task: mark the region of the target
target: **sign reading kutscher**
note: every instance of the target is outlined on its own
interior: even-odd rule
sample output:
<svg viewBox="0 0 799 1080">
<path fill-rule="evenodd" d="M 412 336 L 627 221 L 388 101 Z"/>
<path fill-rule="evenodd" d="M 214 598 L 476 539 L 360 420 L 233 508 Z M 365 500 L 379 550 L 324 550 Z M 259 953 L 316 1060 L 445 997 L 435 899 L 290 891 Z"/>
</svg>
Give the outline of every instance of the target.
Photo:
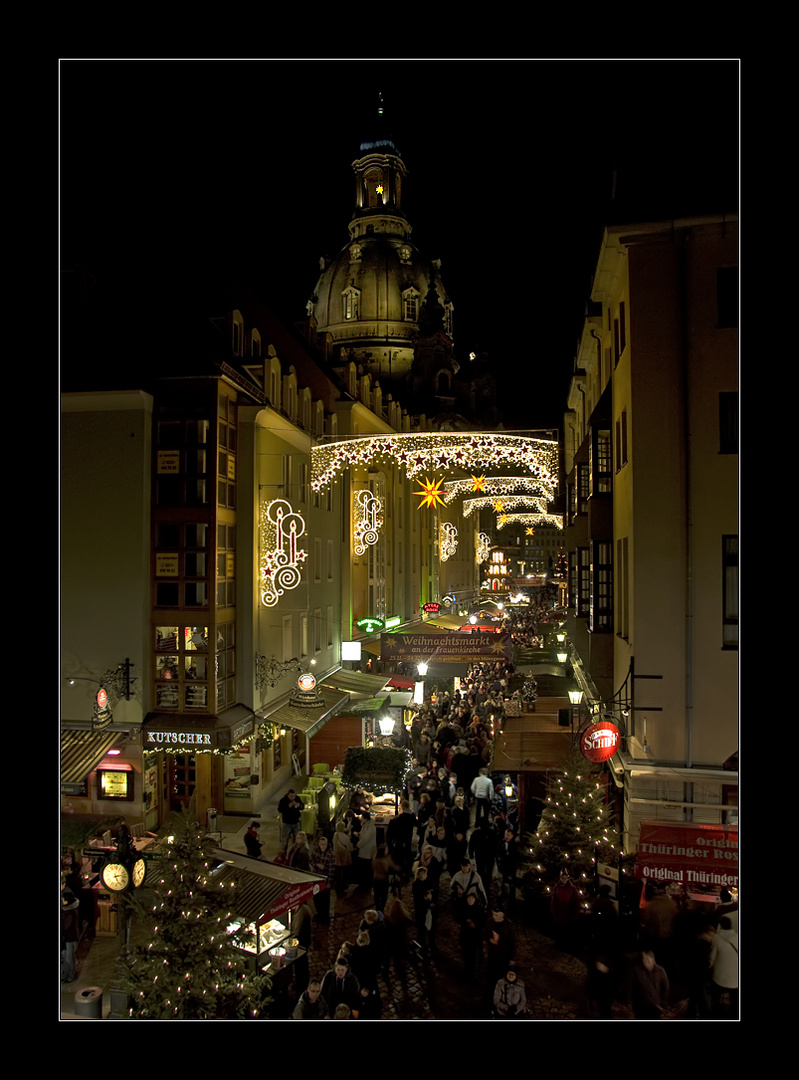
<svg viewBox="0 0 799 1080">
<path fill-rule="evenodd" d="M 497 659 L 511 659 L 512 647 L 510 634 L 453 632 L 448 634 L 381 634 L 381 659 L 386 662 L 405 662 L 434 661 L 438 663 L 468 664 L 476 660 Z"/>
<path fill-rule="evenodd" d="M 646 880 L 679 882 L 686 886 L 737 888 L 738 880 L 738 826 L 642 822 L 636 860 L 636 875 Z"/>
</svg>

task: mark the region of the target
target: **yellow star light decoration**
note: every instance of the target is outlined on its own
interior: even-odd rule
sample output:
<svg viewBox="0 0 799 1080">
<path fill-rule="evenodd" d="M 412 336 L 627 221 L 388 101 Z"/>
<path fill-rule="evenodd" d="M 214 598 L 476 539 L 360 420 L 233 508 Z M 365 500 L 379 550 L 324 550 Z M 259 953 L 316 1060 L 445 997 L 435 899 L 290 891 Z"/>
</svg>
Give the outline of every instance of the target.
<svg viewBox="0 0 799 1080">
<path fill-rule="evenodd" d="M 472 476 L 472 491 L 485 491 L 485 475 L 480 476 Z"/>
<path fill-rule="evenodd" d="M 418 508 L 419 509 L 426 505 L 432 509 L 437 505 L 445 505 L 442 496 L 442 488 L 443 480 L 434 481 L 427 478 L 422 485 L 422 490 L 413 493 L 422 498 Z"/>
<path fill-rule="evenodd" d="M 496 511 L 500 512 L 504 510 L 504 504 L 501 500 L 497 500 L 495 504 L 495 507 Z"/>
<path fill-rule="evenodd" d="M 526 535 L 530 536 L 534 535 L 534 528 L 529 526 L 526 530 Z"/>
</svg>

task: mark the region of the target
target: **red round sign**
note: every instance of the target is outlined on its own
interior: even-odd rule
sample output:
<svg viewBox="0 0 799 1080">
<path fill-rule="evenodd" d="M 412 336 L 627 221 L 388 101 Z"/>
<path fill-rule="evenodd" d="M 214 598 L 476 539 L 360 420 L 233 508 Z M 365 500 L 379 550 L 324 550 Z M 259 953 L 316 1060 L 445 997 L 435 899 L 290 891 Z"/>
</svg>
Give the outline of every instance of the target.
<svg viewBox="0 0 799 1080">
<path fill-rule="evenodd" d="M 303 673 L 298 680 L 299 687 L 303 690 L 311 690 L 315 687 L 316 683 L 314 676 L 309 673 Z"/>
<path fill-rule="evenodd" d="M 594 763 L 600 763 L 608 760 L 613 757 L 620 745 L 621 735 L 616 725 L 608 721 L 599 721 L 588 728 L 581 736 L 580 747 L 583 756 Z"/>
<path fill-rule="evenodd" d="M 107 705 L 107 693 L 104 688 L 100 688 L 97 693 L 96 698 L 97 706 L 101 709 L 105 709 Z"/>
</svg>

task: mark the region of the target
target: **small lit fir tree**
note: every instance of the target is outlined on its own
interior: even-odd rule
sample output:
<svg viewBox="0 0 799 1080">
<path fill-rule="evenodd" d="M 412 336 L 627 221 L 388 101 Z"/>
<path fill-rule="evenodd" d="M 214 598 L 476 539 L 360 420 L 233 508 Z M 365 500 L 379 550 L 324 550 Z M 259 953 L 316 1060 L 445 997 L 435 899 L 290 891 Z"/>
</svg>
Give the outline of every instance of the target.
<svg viewBox="0 0 799 1080">
<path fill-rule="evenodd" d="M 246 958 L 233 945 L 227 928 L 234 916 L 233 885 L 221 890 L 210 879 L 213 843 L 188 810 L 175 823 L 175 832 L 159 865 L 160 878 L 154 887 L 151 905 L 137 895 L 132 898 L 134 916 L 149 928 L 149 943 L 128 948 L 121 965 L 122 982 L 130 997 L 130 1018 L 146 1020 L 172 1019 L 181 1020 L 258 1019 L 268 1000 L 270 981 L 266 976 L 248 970 Z"/>
<path fill-rule="evenodd" d="M 584 898 L 594 884 L 597 862 L 617 863 L 620 851 L 618 834 L 613 825 L 611 808 L 606 803 L 602 771 L 586 760 L 577 748 L 570 753 L 562 769 L 549 776 L 545 806 L 536 833 L 528 836 L 529 850 L 526 883 L 533 895 L 544 897 L 549 895 L 562 869 L 566 867 L 572 880 Z"/>
</svg>

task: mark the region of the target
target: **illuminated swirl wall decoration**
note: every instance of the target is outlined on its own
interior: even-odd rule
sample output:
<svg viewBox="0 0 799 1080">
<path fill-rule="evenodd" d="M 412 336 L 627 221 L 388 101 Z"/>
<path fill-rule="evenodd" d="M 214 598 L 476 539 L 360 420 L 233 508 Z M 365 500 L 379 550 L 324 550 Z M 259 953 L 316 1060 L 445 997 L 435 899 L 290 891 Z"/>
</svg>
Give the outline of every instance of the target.
<svg viewBox="0 0 799 1080">
<path fill-rule="evenodd" d="M 376 459 L 387 459 L 404 470 L 408 478 L 449 470 L 480 471 L 508 466 L 524 469 L 534 478 L 553 488 L 557 485 L 558 467 L 558 445 L 556 441 L 513 435 L 459 432 L 440 432 L 436 433 L 399 433 L 338 440 L 311 448 L 311 483 L 315 492 L 324 489 L 345 469 L 370 465 Z"/>
<path fill-rule="evenodd" d="M 487 534 L 483 532 L 479 532 L 477 537 L 476 552 L 476 556 L 477 562 L 482 564 L 488 560 L 490 555 L 491 537 Z"/>
<path fill-rule="evenodd" d="M 442 522 L 440 532 L 440 558 L 443 563 L 454 556 L 456 552 L 458 544 L 458 531 L 455 525 L 447 522 Z"/>
<path fill-rule="evenodd" d="M 261 601 L 267 607 L 275 606 L 285 591 L 295 589 L 301 582 L 300 564 L 307 558 L 307 551 L 298 548 L 297 541 L 305 532 L 305 522 L 302 516 L 294 511 L 287 501 L 278 499 L 261 505 L 260 536 L 260 566 L 262 582 Z"/>
<path fill-rule="evenodd" d="M 497 519 L 497 529 L 503 529 L 505 525 L 518 524 L 535 526 L 536 525 L 548 525 L 553 526 L 559 529 L 563 529 L 563 516 L 544 513 L 538 514 L 501 514 Z"/>
<path fill-rule="evenodd" d="M 382 502 L 367 489 L 360 489 L 354 493 L 354 551 L 359 556 L 364 554 L 367 546 L 372 546 L 378 543 L 379 532 L 383 525 Z"/>
</svg>

